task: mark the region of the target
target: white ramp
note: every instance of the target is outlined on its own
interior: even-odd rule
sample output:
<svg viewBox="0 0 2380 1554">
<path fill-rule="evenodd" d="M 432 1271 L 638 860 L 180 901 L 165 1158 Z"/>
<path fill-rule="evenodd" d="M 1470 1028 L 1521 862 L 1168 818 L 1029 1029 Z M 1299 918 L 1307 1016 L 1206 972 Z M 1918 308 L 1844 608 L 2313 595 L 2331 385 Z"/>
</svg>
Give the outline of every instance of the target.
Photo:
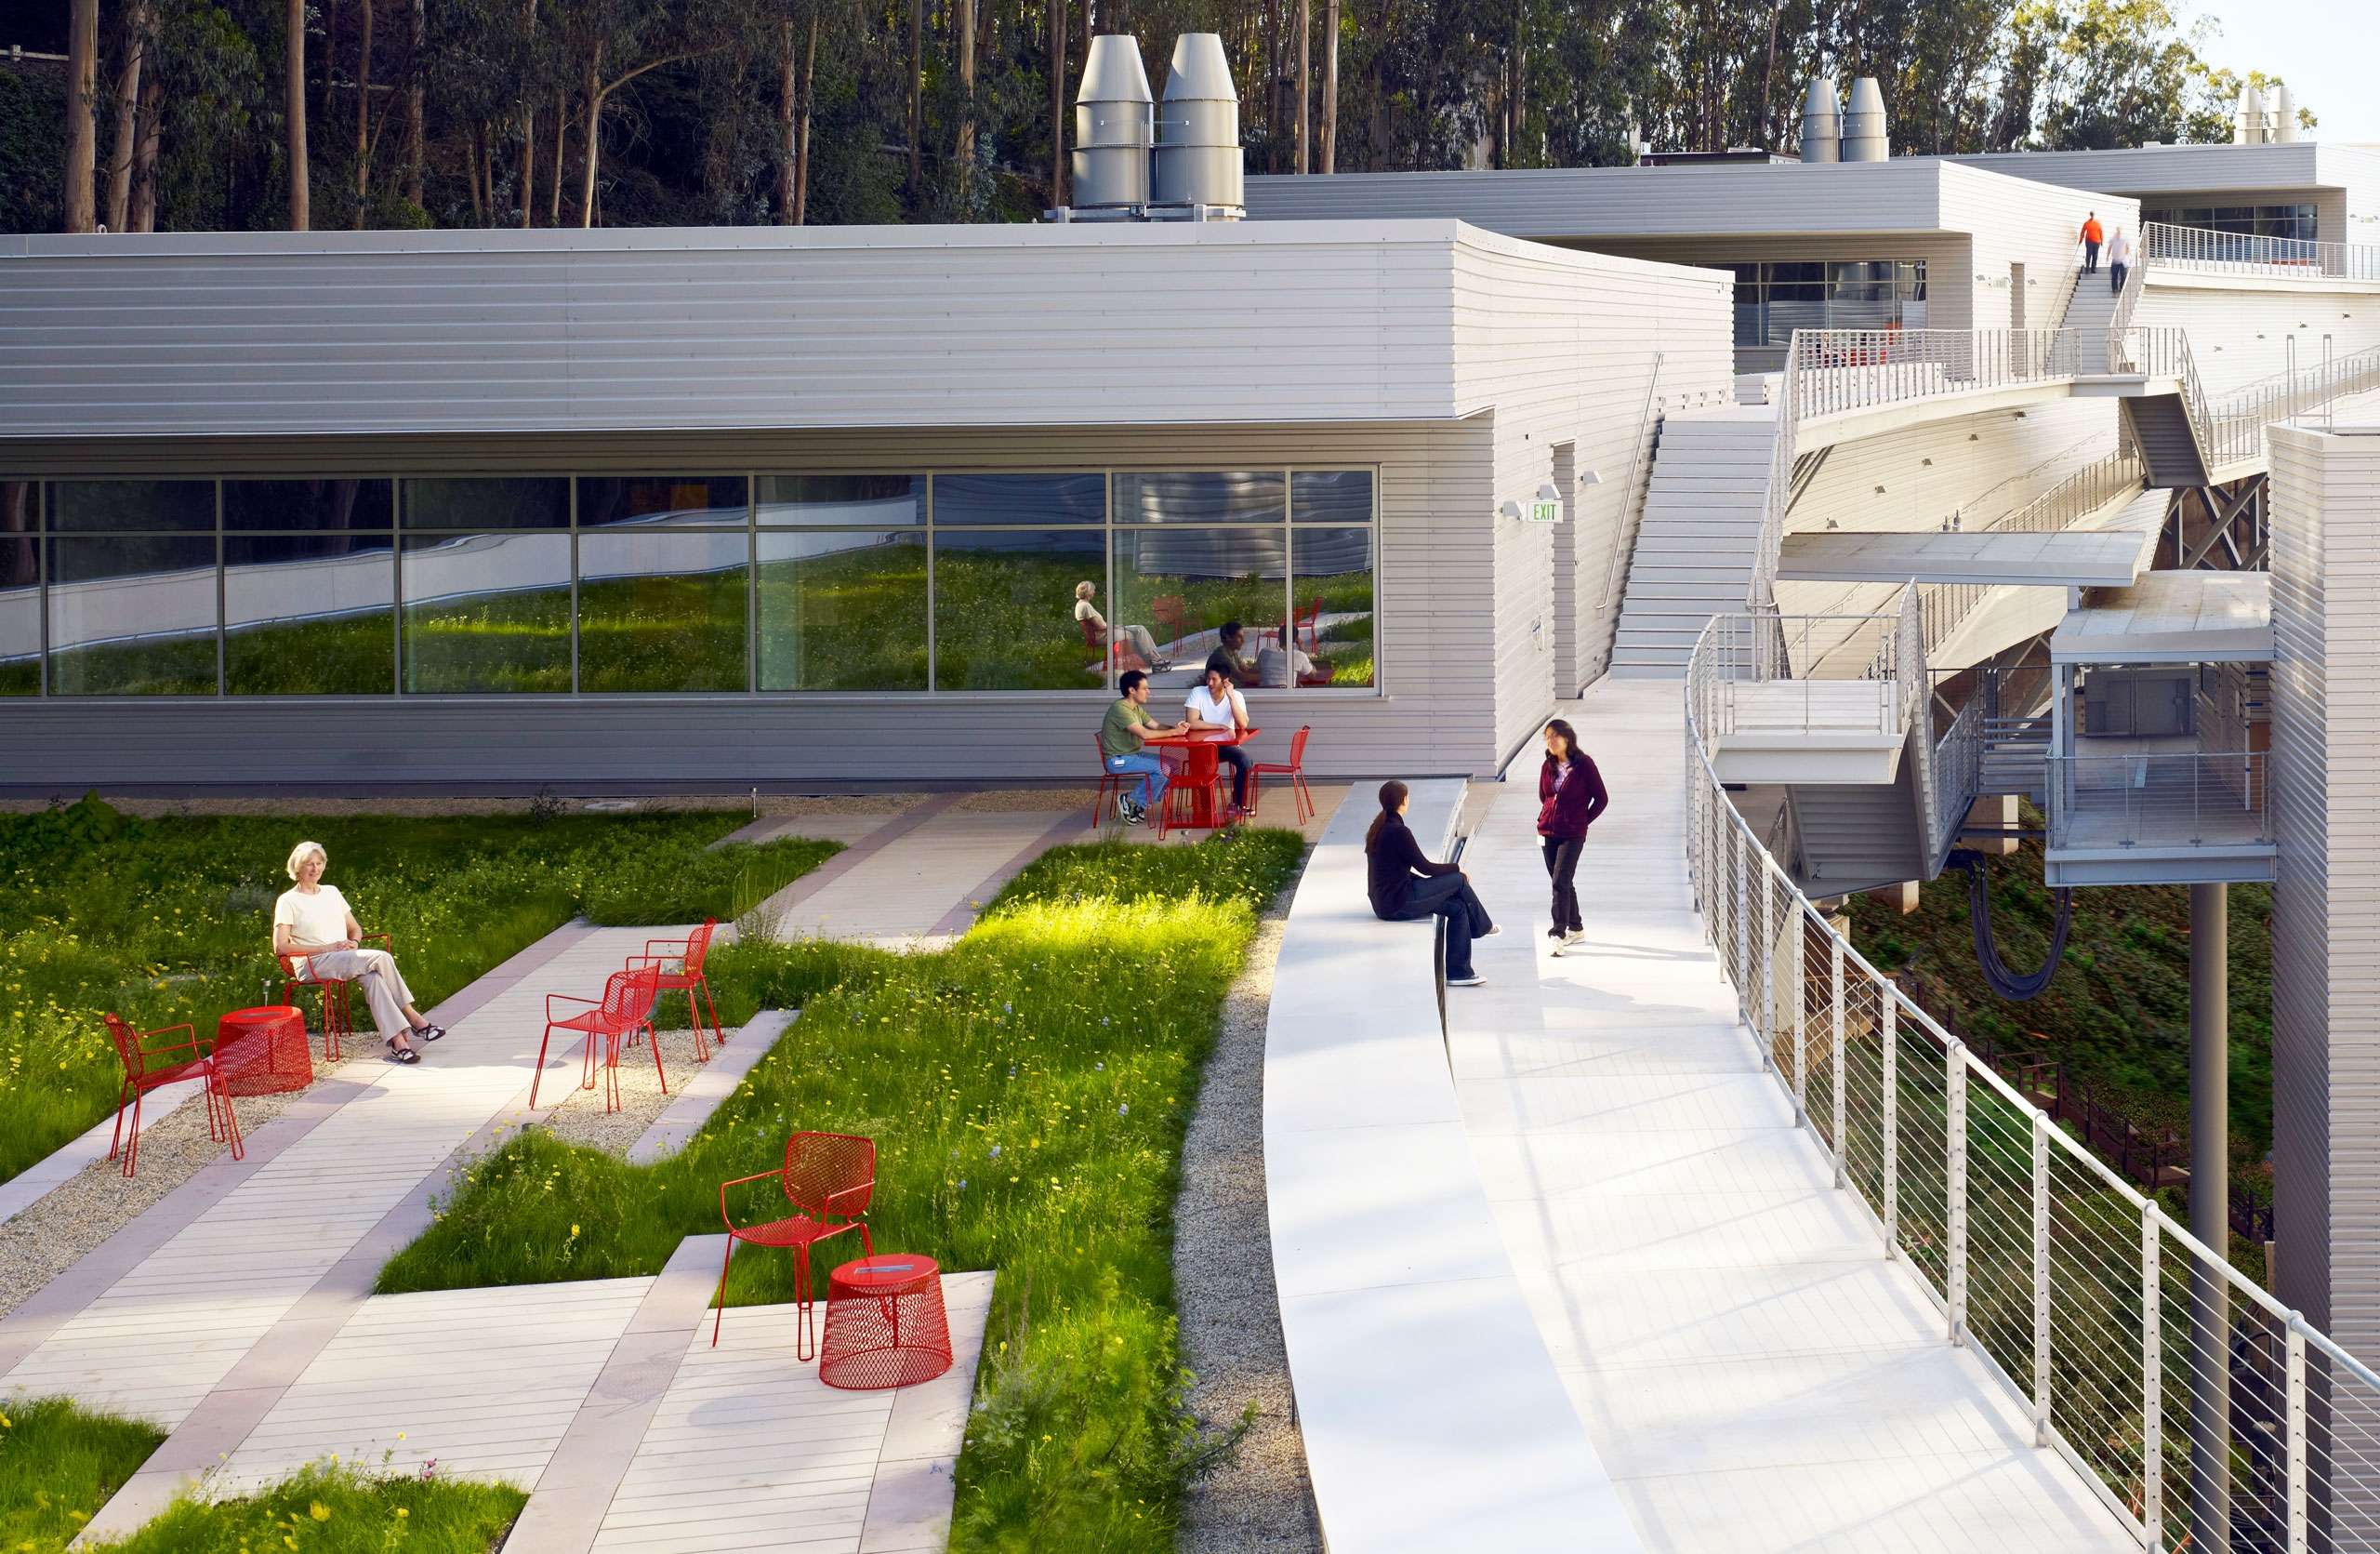
<svg viewBox="0 0 2380 1554">
<path fill-rule="evenodd" d="M 1688 799 L 1676 685 L 1605 681 L 1567 711 L 1614 797 L 1588 843 L 1579 881 L 1588 933 L 1584 954 L 1552 957 L 1530 762 L 1525 761 L 1469 844 L 1462 863 L 1505 932 L 1476 947 L 1486 988 L 1448 990 L 1448 1047 L 1467 1132 L 1503 1243 L 1554 1363 L 1647 1550 L 1748 1554 L 1767 1550 L 2133 1551 L 2138 1547 L 2062 1456 L 2033 1446 L 2031 1420 L 1969 1350 L 1947 1344 L 1940 1317 L 1905 1262 L 1887 1260 L 1874 1223 L 1831 1173 L 1743 1025 L 1687 894 L 1683 830 Z"/>
</svg>

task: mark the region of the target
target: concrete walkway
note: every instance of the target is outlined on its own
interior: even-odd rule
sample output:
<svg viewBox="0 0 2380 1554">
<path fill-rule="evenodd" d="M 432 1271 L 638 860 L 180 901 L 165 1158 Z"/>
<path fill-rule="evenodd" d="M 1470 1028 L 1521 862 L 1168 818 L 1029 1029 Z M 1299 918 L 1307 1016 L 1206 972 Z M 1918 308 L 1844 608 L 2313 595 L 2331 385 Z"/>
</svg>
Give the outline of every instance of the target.
<svg viewBox="0 0 2380 1554">
<path fill-rule="evenodd" d="M 2138 1547 L 2061 1456 L 2032 1446 L 2030 1417 L 1967 1349 L 1953 1348 L 1908 1264 L 1884 1259 L 1878 1232 L 1850 1194 L 1833 1189 L 1830 1167 L 1746 1033 L 1688 897 L 1682 846 L 1687 794 L 1676 682 L 1604 682 L 1567 710 L 1614 796 L 1580 870 L 1588 952 L 1552 957 L 1545 875 L 1535 832 L 1534 759 L 1521 760 L 1461 859 L 1504 934 L 1476 946 L 1486 988 L 1448 990 L 1448 1042 L 1467 1134 L 1504 1243 L 1554 1362 L 1647 1550 L 1756 1554 L 1761 1550 L 2134 1551 Z"/>
</svg>

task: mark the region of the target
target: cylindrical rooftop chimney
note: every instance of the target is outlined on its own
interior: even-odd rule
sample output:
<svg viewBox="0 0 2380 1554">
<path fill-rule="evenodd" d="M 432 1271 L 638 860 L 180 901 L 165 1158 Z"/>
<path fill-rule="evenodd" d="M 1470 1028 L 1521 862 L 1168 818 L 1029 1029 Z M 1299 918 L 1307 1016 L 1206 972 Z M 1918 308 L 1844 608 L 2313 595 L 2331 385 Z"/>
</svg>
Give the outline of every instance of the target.
<svg viewBox="0 0 2380 1554">
<path fill-rule="evenodd" d="M 2234 144 L 2261 144 L 2266 139 L 2264 120 L 2265 103 L 2262 92 L 2252 83 L 2242 87 L 2236 113 Z"/>
<path fill-rule="evenodd" d="M 1172 206 L 1221 207 L 1216 213 L 1233 218 L 1244 213 L 1244 160 L 1239 139 L 1238 100 L 1219 33 L 1188 32 L 1177 39 L 1157 126 L 1152 188 L 1154 204 Z"/>
<path fill-rule="evenodd" d="M 1879 84 L 1873 76 L 1860 76 L 1853 84 L 1848 107 L 1843 117 L 1840 154 L 1844 162 L 1868 162 L 1886 160 L 1890 155 L 1885 111 Z"/>
<path fill-rule="evenodd" d="M 2298 130 L 2294 101 L 2288 86 L 2284 84 L 2276 87 L 2272 100 L 2272 125 L 2269 139 L 2278 143 L 2294 143 L 2297 140 Z"/>
<path fill-rule="evenodd" d="M 1834 82 L 1831 79 L 1812 79 L 1806 90 L 1802 117 L 1800 157 L 1804 163 L 1831 163 L 1840 160 L 1841 113 Z"/>
<path fill-rule="evenodd" d="M 1092 38 L 1076 106 L 1076 146 L 1071 158 L 1075 206 L 1085 209 L 1116 209 L 1145 206 L 1149 200 L 1149 159 L 1153 142 L 1153 100 L 1135 39 L 1130 34 L 1103 34 Z"/>
</svg>

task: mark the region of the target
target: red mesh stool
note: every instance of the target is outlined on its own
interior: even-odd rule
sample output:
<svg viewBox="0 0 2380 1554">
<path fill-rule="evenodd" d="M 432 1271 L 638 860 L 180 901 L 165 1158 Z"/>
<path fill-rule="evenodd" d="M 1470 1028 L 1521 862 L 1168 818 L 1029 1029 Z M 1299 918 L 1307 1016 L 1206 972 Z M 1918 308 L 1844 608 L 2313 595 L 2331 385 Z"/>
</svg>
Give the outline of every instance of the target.
<svg viewBox="0 0 2380 1554">
<path fill-rule="evenodd" d="M 924 1256 L 880 1253 L 841 1265 L 831 1272 L 820 1363 L 820 1381 L 842 1389 L 882 1389 L 918 1384 L 940 1375 L 952 1365 L 953 1357 L 937 1263 Z"/>
<path fill-rule="evenodd" d="M 230 1096 L 253 1096 L 303 1090 L 312 1081 L 313 1066 L 302 1011 L 296 1006 L 265 1006 L 233 1011 L 219 1017 L 214 1057 Z"/>
</svg>

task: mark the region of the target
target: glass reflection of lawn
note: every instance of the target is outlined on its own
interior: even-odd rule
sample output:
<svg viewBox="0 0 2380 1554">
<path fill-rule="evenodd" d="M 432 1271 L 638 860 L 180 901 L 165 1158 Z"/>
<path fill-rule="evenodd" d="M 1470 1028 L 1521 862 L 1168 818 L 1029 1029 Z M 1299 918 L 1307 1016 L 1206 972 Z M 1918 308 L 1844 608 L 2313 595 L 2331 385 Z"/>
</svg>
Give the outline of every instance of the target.
<svg viewBox="0 0 2380 1554">
<path fill-rule="evenodd" d="M 926 687 L 926 555 L 922 546 L 875 546 L 759 567 L 760 688 L 767 690 L 919 690 Z M 935 560 L 935 642 L 942 689 L 1092 689 L 1103 684 L 1102 664 L 1072 617 L 1073 586 L 1086 575 L 1085 559 L 944 550 Z M 586 691 L 678 692 L 741 688 L 746 683 L 743 623 L 748 604 L 742 571 L 585 581 L 579 586 L 581 683 Z M 558 587 L 410 605 L 403 610 L 410 694 L 565 693 L 570 687 L 570 591 Z M 370 695 L 389 690 L 391 633 L 386 613 L 237 629 L 226 637 L 228 689 L 241 695 Z M 1250 653 L 1282 611 L 1279 579 L 1128 577 L 1124 599 L 1107 618 L 1148 627 L 1163 651 L 1182 631 L 1178 657 L 1203 659 L 1225 618 L 1247 624 Z M 73 649 L 54 654 L 53 688 L 92 694 L 212 694 L 213 641 L 183 638 Z M 1300 604 L 1322 598 L 1321 653 L 1337 685 L 1370 685 L 1373 667 L 1373 577 L 1360 572 L 1298 579 Z M 32 691 L 30 665 L 0 677 L 0 694 Z M 1169 601 L 1166 620 L 1152 618 L 1157 601 Z"/>
</svg>

